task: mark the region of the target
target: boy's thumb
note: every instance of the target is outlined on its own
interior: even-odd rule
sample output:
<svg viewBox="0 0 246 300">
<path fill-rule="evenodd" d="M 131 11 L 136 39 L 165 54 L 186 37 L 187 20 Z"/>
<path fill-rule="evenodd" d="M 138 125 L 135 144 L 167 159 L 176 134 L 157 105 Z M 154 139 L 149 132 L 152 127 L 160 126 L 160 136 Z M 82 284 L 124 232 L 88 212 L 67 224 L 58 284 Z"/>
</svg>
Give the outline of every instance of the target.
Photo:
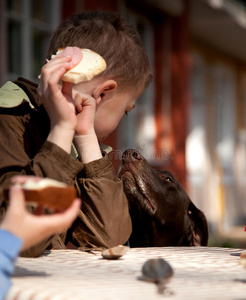
<svg viewBox="0 0 246 300">
<path fill-rule="evenodd" d="M 15 209 L 17 209 L 17 207 L 23 206 L 23 205 L 25 201 L 24 194 L 22 190 L 18 185 L 15 185 L 10 188 L 9 195 L 10 207 L 15 206 Z"/>
</svg>

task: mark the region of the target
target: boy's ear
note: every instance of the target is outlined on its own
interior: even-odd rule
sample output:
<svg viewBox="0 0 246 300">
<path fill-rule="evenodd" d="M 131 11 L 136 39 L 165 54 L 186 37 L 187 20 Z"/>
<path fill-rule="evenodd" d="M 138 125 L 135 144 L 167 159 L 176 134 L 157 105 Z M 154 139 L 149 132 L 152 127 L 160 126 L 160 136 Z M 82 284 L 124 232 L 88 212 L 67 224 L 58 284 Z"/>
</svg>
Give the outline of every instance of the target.
<svg viewBox="0 0 246 300">
<path fill-rule="evenodd" d="M 94 90 L 93 95 L 93 96 L 96 101 L 97 105 L 103 100 L 105 100 L 111 98 L 115 92 L 117 87 L 117 82 L 114 80 L 110 79 L 103 82 Z"/>
</svg>

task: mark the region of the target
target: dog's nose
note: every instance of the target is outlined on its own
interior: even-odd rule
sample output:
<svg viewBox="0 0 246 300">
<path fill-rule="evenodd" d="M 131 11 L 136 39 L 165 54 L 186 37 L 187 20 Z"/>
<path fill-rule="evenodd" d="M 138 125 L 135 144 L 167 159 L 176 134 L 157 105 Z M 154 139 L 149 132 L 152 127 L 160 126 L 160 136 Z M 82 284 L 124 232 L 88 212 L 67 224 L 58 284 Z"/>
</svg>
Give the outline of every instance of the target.
<svg viewBox="0 0 246 300">
<path fill-rule="evenodd" d="M 141 154 L 136 150 L 134 149 L 129 149 L 125 151 L 124 152 L 122 156 L 122 160 L 125 162 L 130 162 L 136 160 L 141 160 L 142 158 Z"/>
</svg>

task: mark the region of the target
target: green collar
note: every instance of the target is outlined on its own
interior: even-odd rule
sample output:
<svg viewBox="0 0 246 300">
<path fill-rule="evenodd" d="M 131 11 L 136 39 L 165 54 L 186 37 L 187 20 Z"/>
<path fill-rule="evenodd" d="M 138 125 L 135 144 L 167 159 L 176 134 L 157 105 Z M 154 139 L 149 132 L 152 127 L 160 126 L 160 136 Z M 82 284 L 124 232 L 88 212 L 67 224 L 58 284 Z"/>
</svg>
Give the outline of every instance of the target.
<svg viewBox="0 0 246 300">
<path fill-rule="evenodd" d="M 29 99 L 27 95 L 19 86 L 14 83 L 10 81 L 7 81 L 0 89 L 0 107 L 9 108 L 11 108 L 19 106 L 23 101 L 24 100 L 28 102 L 31 108 L 35 108 L 34 107 Z"/>
</svg>

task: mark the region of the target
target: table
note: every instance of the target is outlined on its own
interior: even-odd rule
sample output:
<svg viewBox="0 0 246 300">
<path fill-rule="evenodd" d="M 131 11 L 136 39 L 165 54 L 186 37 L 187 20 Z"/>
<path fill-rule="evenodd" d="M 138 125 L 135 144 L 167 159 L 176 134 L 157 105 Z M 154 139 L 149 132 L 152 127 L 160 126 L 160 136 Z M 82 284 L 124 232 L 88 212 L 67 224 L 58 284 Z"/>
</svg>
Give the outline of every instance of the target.
<svg viewBox="0 0 246 300">
<path fill-rule="evenodd" d="M 246 299 L 246 270 L 239 263 L 239 254 L 245 250 L 239 249 L 208 247 L 164 247 L 160 248 L 132 248 L 120 260 L 107 260 L 102 258 L 100 252 L 90 253 L 73 250 L 56 250 L 46 251 L 40 258 L 17 258 L 16 269 L 12 279 L 13 285 L 8 294 L 6 300 L 43 300 L 91 299 L 104 300 L 139 299 L 143 300 L 168 299 Z M 166 296 L 158 294 L 156 285 L 139 279 L 143 263 L 150 258 L 159 258 L 160 256 L 169 262 L 174 270 L 174 275 L 168 285 L 168 289 L 172 291 L 173 295 Z"/>
</svg>

